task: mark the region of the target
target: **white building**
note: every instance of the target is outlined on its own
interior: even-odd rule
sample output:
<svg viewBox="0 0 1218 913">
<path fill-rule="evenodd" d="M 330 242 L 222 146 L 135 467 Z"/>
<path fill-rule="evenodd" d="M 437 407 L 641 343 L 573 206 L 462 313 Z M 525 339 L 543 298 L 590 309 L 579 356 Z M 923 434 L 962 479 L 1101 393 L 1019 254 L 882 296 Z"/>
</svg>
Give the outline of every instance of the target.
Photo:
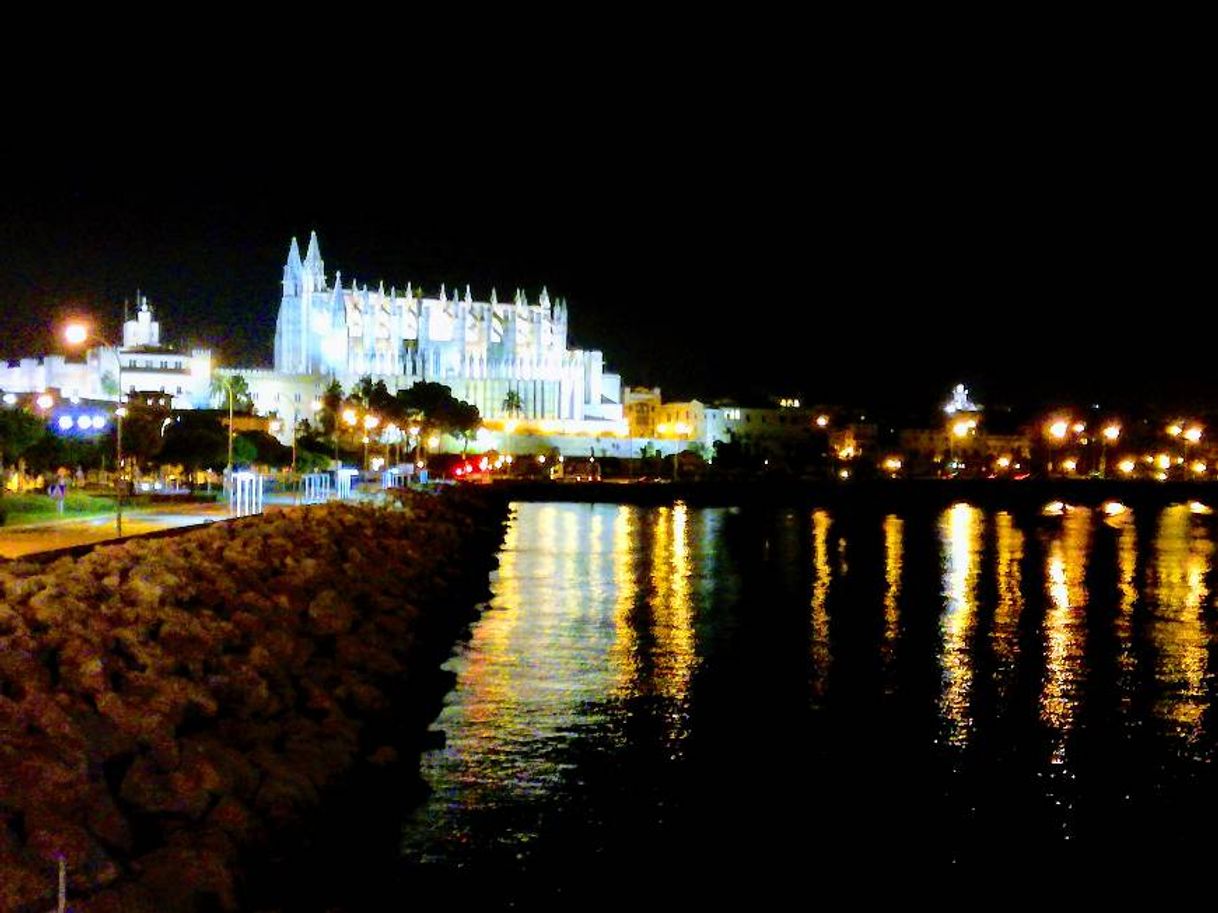
<svg viewBox="0 0 1218 913">
<path fill-rule="evenodd" d="M 328 281 L 314 232 L 302 261 L 296 239 L 292 240 L 284 270 L 274 349 L 274 371 L 233 369 L 247 379 L 257 410 L 304 417 L 310 404 L 334 378 L 348 391 L 364 376 L 383 381 L 392 393 L 426 380 L 450 386 L 454 396 L 477 406 L 484 419 L 546 420 L 574 433 L 597 435 L 598 429 L 625 434 L 620 376 L 605 371 L 602 351 L 567 349 L 568 312 L 565 301 L 551 299 L 545 289 L 534 303 L 518 290 L 511 302 L 500 302 L 493 290 L 488 301 L 474 301 L 468 286 L 462 296 L 443 288 L 432 298 L 408 285 L 404 291 L 343 282 L 340 272 Z M 521 405 L 516 411 L 503 408 L 509 393 L 515 393 Z"/>
<path fill-rule="evenodd" d="M 208 406 L 211 374 L 211 352 L 200 348 L 186 354 L 162 343 L 160 326 L 146 297 L 140 296 L 135 317 L 124 322 L 122 347 L 99 346 L 86 350 L 83 361 L 73 361 L 61 355 L 24 358 L 14 362 L 0 363 L 0 390 L 19 394 L 57 391 L 65 398 L 117 401 L 119 397 L 119 377 L 124 396 L 134 391 L 164 393 L 171 396 L 174 408 L 199 408 Z"/>
</svg>

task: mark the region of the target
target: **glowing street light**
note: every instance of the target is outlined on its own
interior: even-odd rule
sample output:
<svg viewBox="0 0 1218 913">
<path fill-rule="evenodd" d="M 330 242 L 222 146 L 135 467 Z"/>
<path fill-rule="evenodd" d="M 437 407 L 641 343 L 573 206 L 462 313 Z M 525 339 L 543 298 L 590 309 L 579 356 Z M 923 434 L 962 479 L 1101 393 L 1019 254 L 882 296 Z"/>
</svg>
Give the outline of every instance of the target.
<svg viewBox="0 0 1218 913">
<path fill-rule="evenodd" d="M 1198 426 L 1194 426 L 1187 429 L 1184 434 L 1185 439 L 1191 443 L 1195 443 L 1199 442 L 1202 436 L 1202 428 Z"/>
<path fill-rule="evenodd" d="M 816 417 L 815 422 L 817 426 L 821 428 L 825 428 L 829 423 L 829 418 L 826 414 L 821 414 Z"/>
<path fill-rule="evenodd" d="M 1133 473 L 1136 467 L 1136 462 L 1132 459 L 1127 458 L 1118 463 L 1118 468 L 1123 474 L 1128 475 Z"/>
<path fill-rule="evenodd" d="M 1102 428 L 1100 471 L 1101 478 L 1107 478 L 1107 448 L 1110 443 L 1114 443 L 1119 439 L 1121 432 L 1121 426 L 1114 422 Z"/>
<path fill-rule="evenodd" d="M 115 410 L 116 422 L 116 482 L 115 487 L 116 509 L 116 532 L 119 537 L 123 535 L 122 524 L 122 481 L 121 476 L 123 460 L 122 443 L 123 418 L 128 412 L 122 405 L 122 360 L 118 348 L 96 334 L 85 324 L 77 321 L 67 324 L 63 331 L 63 338 L 68 345 L 74 347 L 82 345 L 91 338 L 103 346 L 114 349 L 116 362 L 116 380 L 118 388 L 118 404 Z M 40 408 L 49 409 L 54 402 L 47 394 L 43 394 L 37 401 Z"/>
<path fill-rule="evenodd" d="M 1067 421 L 1060 419 L 1053 420 L 1046 426 L 1048 435 L 1057 440 L 1064 440 L 1069 430 L 1069 425 Z"/>
<path fill-rule="evenodd" d="M 1182 426 L 1174 423 L 1166 429 L 1168 434 L 1173 437 L 1179 437 L 1183 432 Z"/>
</svg>

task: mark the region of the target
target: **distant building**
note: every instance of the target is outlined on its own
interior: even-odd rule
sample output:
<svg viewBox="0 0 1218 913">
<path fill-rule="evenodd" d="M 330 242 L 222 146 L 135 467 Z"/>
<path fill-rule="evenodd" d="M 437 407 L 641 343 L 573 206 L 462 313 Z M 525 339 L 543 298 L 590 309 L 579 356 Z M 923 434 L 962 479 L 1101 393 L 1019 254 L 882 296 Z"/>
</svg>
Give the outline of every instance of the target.
<svg viewBox="0 0 1218 913">
<path fill-rule="evenodd" d="M 623 408 L 624 416 L 627 422 L 630 435 L 636 438 L 649 438 L 656 435 L 657 413 L 662 403 L 661 389 L 657 387 L 650 388 L 642 387 L 624 387 Z"/>
<path fill-rule="evenodd" d="M 135 317 L 124 322 L 122 346 L 118 348 L 99 346 L 87 350 L 82 361 L 70 360 L 61 355 L 25 358 L 0 365 L 0 390 L 19 394 L 57 391 L 59 396 L 71 400 L 119 400 L 120 363 L 123 398 L 135 392 L 161 394 L 172 398 L 176 407 L 182 409 L 205 407 L 208 403 L 211 374 L 211 352 L 197 348 L 188 354 L 162 342 L 160 326 L 146 297 L 140 296 Z"/>
<path fill-rule="evenodd" d="M 283 272 L 282 295 L 274 339 L 274 370 L 232 369 L 248 381 L 256 409 L 288 416 L 319 395 L 333 378 L 349 390 L 365 375 L 397 392 L 419 382 L 437 382 L 450 387 L 454 396 L 477 406 L 484 419 L 558 421 L 553 431 L 595 436 L 605 432 L 626 435 L 620 376 L 606 371 L 601 351 L 567 348 L 568 312 L 565 300 L 551 299 L 545 288 L 534 302 L 518 289 L 511 301 L 500 301 L 493 289 L 488 301 L 475 301 L 467 285 L 463 295 L 442 286 L 437 295 L 428 296 L 408 283 L 404 290 L 344 284 L 340 273 L 327 277 L 314 232 L 303 260 L 293 238 Z M 519 398 L 519 409 L 504 408 L 510 393 Z"/>
</svg>

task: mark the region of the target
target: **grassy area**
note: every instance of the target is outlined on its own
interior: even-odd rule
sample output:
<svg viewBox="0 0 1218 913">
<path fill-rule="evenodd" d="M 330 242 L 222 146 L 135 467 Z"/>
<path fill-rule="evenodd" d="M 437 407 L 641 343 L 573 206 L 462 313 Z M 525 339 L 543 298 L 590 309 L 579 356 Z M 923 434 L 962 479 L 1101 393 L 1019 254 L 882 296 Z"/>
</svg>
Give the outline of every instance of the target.
<svg viewBox="0 0 1218 913">
<path fill-rule="evenodd" d="M 38 493 L 7 494 L 0 496 L 0 525 L 12 526 L 56 520 L 60 517 L 56 500 L 44 494 Z M 63 517 L 75 518 L 114 513 L 114 502 L 112 498 L 92 495 L 76 492 L 69 492 L 64 501 Z"/>
</svg>

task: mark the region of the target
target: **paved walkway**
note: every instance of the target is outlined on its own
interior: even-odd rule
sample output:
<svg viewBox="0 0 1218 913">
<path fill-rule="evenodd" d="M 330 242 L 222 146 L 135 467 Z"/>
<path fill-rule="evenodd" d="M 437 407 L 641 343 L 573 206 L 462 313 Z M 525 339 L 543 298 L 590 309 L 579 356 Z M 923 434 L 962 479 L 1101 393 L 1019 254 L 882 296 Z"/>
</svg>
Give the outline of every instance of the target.
<svg viewBox="0 0 1218 913">
<path fill-rule="evenodd" d="M 71 518 L 11 527 L 0 527 L 0 557 L 13 558 L 40 552 L 96 543 L 117 538 L 116 523 L 113 514 L 86 518 Z M 138 535 L 171 528 L 207 523 L 228 517 L 227 504 L 172 504 L 123 512 L 123 536 Z"/>
</svg>

